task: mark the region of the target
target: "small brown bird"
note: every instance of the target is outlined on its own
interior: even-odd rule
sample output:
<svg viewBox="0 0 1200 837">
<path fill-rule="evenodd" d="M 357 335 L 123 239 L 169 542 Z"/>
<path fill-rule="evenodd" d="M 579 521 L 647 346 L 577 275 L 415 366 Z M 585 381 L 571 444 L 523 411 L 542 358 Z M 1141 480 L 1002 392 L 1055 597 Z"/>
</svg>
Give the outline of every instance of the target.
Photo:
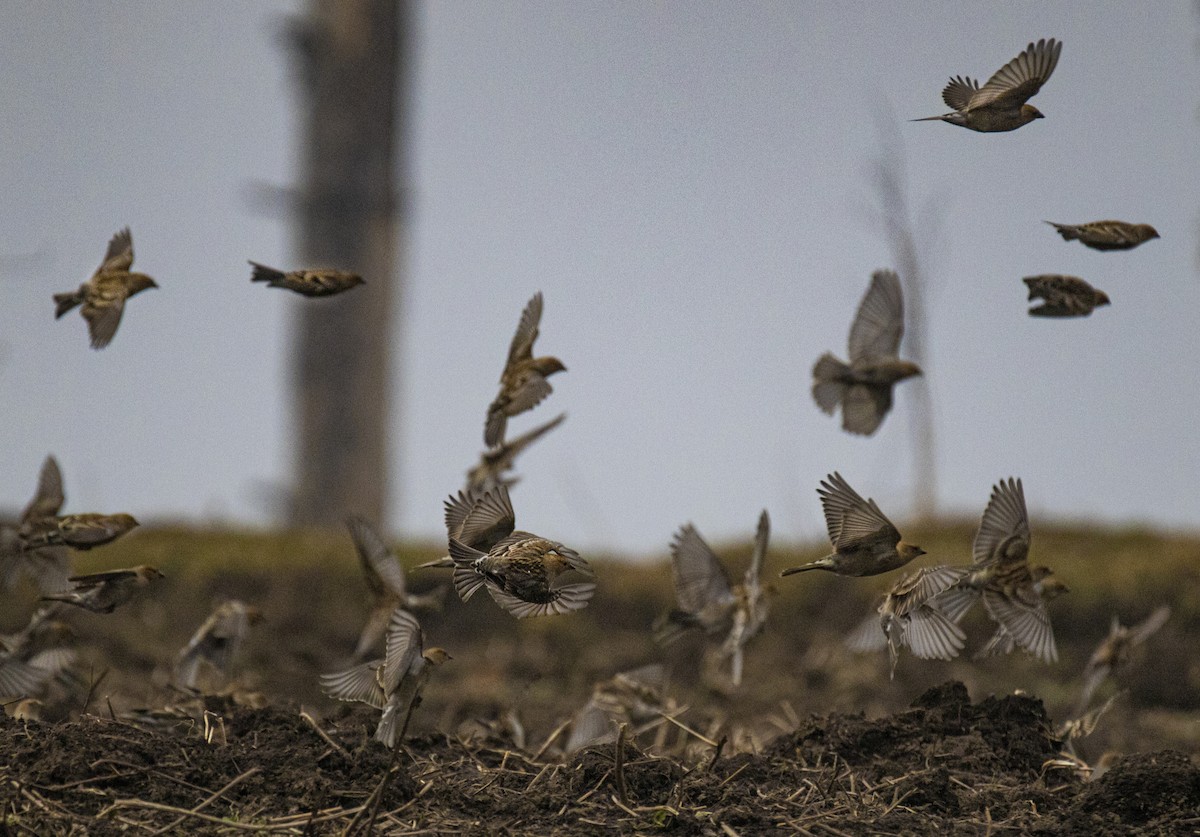
<svg viewBox="0 0 1200 837">
<path fill-rule="evenodd" d="M 374 738 L 390 748 L 403 738 L 412 712 L 420 698 L 420 693 L 435 667 L 452 658 L 444 649 L 435 646 L 423 651 L 423 634 L 415 616 L 398 607 L 392 614 L 387 632 L 385 657 L 320 677 L 321 687 L 328 696 L 337 700 L 364 703 L 383 711 Z"/>
<path fill-rule="evenodd" d="M 34 496 L 22 512 L 18 524 L 0 524 L 0 586 L 11 589 L 23 574 L 32 579 L 42 593 L 63 589 L 70 574 L 70 550 L 64 546 L 51 546 L 27 549 L 20 535 L 22 527 L 32 531 L 41 521 L 55 518 L 64 503 L 63 481 L 61 471 L 53 455 L 46 457 L 41 470 L 38 485 Z"/>
<path fill-rule="evenodd" d="M 127 602 L 139 591 L 153 581 L 165 577 L 155 568 L 144 564 L 133 568 L 69 577 L 74 586 L 69 590 L 43 596 L 41 600 L 60 601 L 99 613 L 110 613 L 117 607 Z"/>
<path fill-rule="evenodd" d="M 354 273 L 333 269 L 305 269 L 285 272 L 249 260 L 253 269 L 251 282 L 266 282 L 269 287 L 286 289 L 307 297 L 329 297 L 366 283 L 362 277 Z"/>
<path fill-rule="evenodd" d="M 446 587 L 442 586 L 427 594 L 418 595 L 408 592 L 405 572 L 398 558 L 389 548 L 373 526 L 361 517 L 354 515 L 347 518 L 346 523 L 352 537 L 364 576 L 373 598 L 372 608 L 355 650 L 354 659 L 361 660 L 370 655 L 380 639 L 384 637 L 393 612 L 398 606 L 410 610 L 440 610 Z"/>
<path fill-rule="evenodd" d="M 131 233 L 128 227 L 113 236 L 103 261 L 92 277 L 75 291 L 53 295 L 56 306 L 55 319 L 59 318 L 77 306 L 82 305 L 82 315 L 88 324 L 92 349 L 101 349 L 108 345 L 118 329 L 126 300 L 146 289 L 159 287 L 152 278 L 144 274 L 130 272 L 134 258 Z"/>
<path fill-rule="evenodd" d="M 497 544 L 487 553 L 472 548 L 453 538 L 449 540 L 450 556 L 456 565 L 454 583 L 463 601 L 467 601 L 481 587 L 485 587 L 497 604 L 516 618 L 563 614 L 584 608 L 595 593 L 595 584 L 588 582 L 574 583 L 552 588 L 551 583 L 558 575 L 571 570 L 591 576 L 592 572 L 583 558 L 576 552 L 560 543 L 523 532 L 517 532 Z"/>
<path fill-rule="evenodd" d="M 1123 626 L 1117 616 L 1113 617 L 1109 633 L 1096 649 L 1086 665 L 1083 674 L 1083 685 L 1076 712 L 1081 715 L 1087 708 L 1094 693 L 1109 675 L 1118 673 L 1127 666 L 1135 649 L 1160 630 L 1169 618 L 1172 610 L 1166 606 L 1161 606 L 1140 623 L 1133 626 Z"/>
<path fill-rule="evenodd" d="M 1009 642 L 1048 663 L 1057 661 L 1057 651 L 1051 622 L 1042 595 L 1046 585 L 1038 586 L 1050 573 L 1040 571 L 1037 578 L 1028 562 L 1030 531 L 1022 481 L 1010 477 L 994 486 L 974 541 L 973 560 L 966 577 L 934 599 L 933 604 L 957 625 L 977 601 L 982 600 L 990 618 L 1006 631 L 1005 648 Z"/>
<path fill-rule="evenodd" d="M 915 558 L 926 553 L 918 546 L 904 542 L 895 526 L 886 518 L 873 500 L 863 500 L 839 473 L 835 472 L 823 481 L 817 491 L 820 496 L 828 531 L 835 552 L 814 562 L 783 570 L 782 576 L 813 570 L 827 570 L 840 575 L 858 577 L 882 574 L 906 565 Z"/>
<path fill-rule="evenodd" d="M 1110 710 L 1114 703 L 1125 692 L 1119 692 L 1109 697 L 1105 703 L 1077 717 L 1064 721 L 1055 731 L 1055 737 L 1063 743 L 1064 752 L 1072 756 L 1076 755 L 1074 741 L 1090 736 L 1098 725 L 1100 719 Z"/>
<path fill-rule="evenodd" d="M 538 335 L 543 306 L 543 295 L 539 292 L 532 297 L 523 311 L 509 350 L 508 358 L 500 379 L 500 391 L 488 409 L 484 437 L 485 444 L 489 449 L 499 446 L 504 440 L 507 419 L 533 408 L 553 391 L 546 378 L 567 369 L 560 360 L 553 356 L 533 357 L 532 350 Z"/>
<path fill-rule="evenodd" d="M 466 491 L 480 493 L 489 491 L 501 485 L 510 488 L 519 480 L 515 477 L 506 477 L 504 473 L 512 469 L 515 459 L 531 444 L 557 426 L 567 417 L 565 412 L 555 418 L 511 440 L 505 441 L 481 454 L 479 463 L 467 473 Z"/>
<path fill-rule="evenodd" d="M 251 626 L 261 621 L 262 615 L 259 609 L 238 600 L 229 600 L 219 605 L 200 626 L 176 659 L 174 674 L 175 683 L 183 689 L 196 690 L 203 664 L 207 662 L 223 679 L 227 677 L 232 663 L 249 633 Z"/>
<path fill-rule="evenodd" d="M 912 121 L 943 121 L 979 132 L 1002 132 L 1015 130 L 1036 119 L 1043 118 L 1043 114 L 1026 101 L 1037 93 L 1055 70 L 1063 44 L 1053 39 L 1041 39 L 1035 44 L 1031 42 L 1024 51 L 994 74 L 983 87 L 970 77 L 953 77 L 943 91 L 943 101 L 954 111 L 945 114 Z"/>
<path fill-rule="evenodd" d="M 964 577 L 967 571 L 963 568 L 943 566 L 921 568 L 903 577 L 893 586 L 878 609 L 880 629 L 886 638 L 891 664 L 891 678 L 893 679 L 901 647 L 908 647 L 917 658 L 949 660 L 957 656 L 964 646 L 966 637 L 960 628 L 929 602 Z"/>
<path fill-rule="evenodd" d="M 20 533 L 25 549 L 34 549 L 46 546 L 68 546 L 77 550 L 87 550 L 110 543 L 140 525 L 131 515 L 122 513 L 110 515 L 95 513 L 85 513 L 47 518 L 24 524 Z"/>
<path fill-rule="evenodd" d="M 1030 569 L 1034 590 L 1043 601 L 1049 601 L 1069 592 L 1069 587 L 1056 576 L 1051 569 L 1045 566 L 1035 566 Z M 975 655 L 975 659 L 1012 653 L 1015 649 L 1016 643 L 1009 631 L 1002 625 L 998 625 L 996 631 L 986 645 Z"/>
<path fill-rule="evenodd" d="M 721 648 L 721 656 L 730 659 L 730 682 L 735 688 L 741 685 L 745 649 L 748 642 L 763 630 L 769 611 L 769 591 L 761 585 L 760 577 L 769 539 L 769 517 L 765 509 L 760 515 L 753 552 L 742 583 L 734 586 L 719 559 L 691 524 L 682 526 L 671 543 L 673 577 L 678 607 L 656 626 L 656 640 L 662 644 L 671 644 L 691 628 L 701 628 L 709 637 L 723 632 L 727 635 Z"/>
<path fill-rule="evenodd" d="M 844 431 L 860 435 L 871 435 L 876 431 L 892 406 L 892 387 L 897 382 L 923 373 L 915 363 L 898 359 L 897 353 L 903 332 L 903 303 L 900 283 L 895 271 L 881 270 L 873 273 L 871 284 L 860 304 L 849 334 L 849 365 L 827 351 L 813 367 L 813 396 L 820 409 L 831 415 L 841 405 Z"/>
<path fill-rule="evenodd" d="M 1022 279 L 1029 289 L 1028 300 L 1042 299 L 1045 303 L 1029 310 L 1030 316 L 1045 317 L 1084 317 L 1090 315 L 1095 308 L 1110 304 L 1110 298 L 1103 292 L 1095 289 L 1083 279 L 1072 276 L 1050 274 L 1026 277 Z"/>
<path fill-rule="evenodd" d="M 1086 246 L 1100 251 L 1129 250 L 1147 241 L 1161 237 L 1154 227 L 1147 224 L 1134 224 L 1113 220 L 1105 220 L 1076 225 L 1069 225 L 1046 221 L 1067 241 L 1077 240 Z"/>
<path fill-rule="evenodd" d="M 659 717 L 665 708 L 667 675 L 663 665 L 655 663 L 632 670 L 618 673 L 608 680 L 596 684 L 588 703 L 573 717 L 571 731 L 564 749 L 569 754 L 584 747 L 614 741 L 618 723 L 638 724 Z"/>
</svg>

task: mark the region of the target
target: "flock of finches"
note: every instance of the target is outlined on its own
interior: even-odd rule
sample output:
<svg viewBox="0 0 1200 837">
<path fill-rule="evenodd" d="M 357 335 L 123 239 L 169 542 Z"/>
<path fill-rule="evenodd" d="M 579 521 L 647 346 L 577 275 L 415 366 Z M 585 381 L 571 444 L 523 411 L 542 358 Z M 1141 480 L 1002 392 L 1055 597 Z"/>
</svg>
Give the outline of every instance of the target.
<svg viewBox="0 0 1200 837">
<path fill-rule="evenodd" d="M 552 392 L 548 378 L 566 368 L 558 358 L 533 354 L 544 307 L 540 292 L 524 308 L 501 375 L 499 392 L 486 410 L 483 453 L 463 489 L 445 501 L 447 555 L 422 567 L 451 569 L 454 589 L 465 602 L 483 589 L 500 608 L 517 618 L 570 614 L 587 606 L 596 589 L 588 563 L 578 552 L 553 539 L 517 529 L 508 474 L 521 451 L 562 422 L 564 414 L 514 439 L 506 439 L 507 420 L 534 408 Z M 1050 664 L 1058 658 L 1047 602 L 1068 590 L 1049 567 L 1029 563 L 1030 529 L 1022 482 L 1009 477 L 995 485 L 979 525 L 970 565 L 924 567 L 900 578 L 848 641 L 852 649 L 889 651 L 892 676 L 903 648 L 920 658 L 952 659 L 967 643 L 960 622 L 978 602 L 997 627 L 979 655 L 1008 654 L 1016 648 Z M 57 617 L 66 605 L 108 614 L 163 575 L 151 566 L 71 576 L 71 551 L 101 547 L 138 525 L 130 514 L 60 514 L 64 499 L 61 471 L 52 456 L 45 462 L 34 498 L 16 522 L 0 527 L 0 582 L 11 588 L 22 575 L 33 579 L 46 603 L 22 631 L 0 638 L 0 699 L 18 701 L 23 717 L 34 717 L 42 703 L 79 689 L 67 628 Z M 414 610 L 440 607 L 444 587 L 421 597 L 408 592 L 403 567 L 368 520 L 353 516 L 346 521 L 375 601 L 348 669 L 320 676 L 321 687 L 333 699 L 366 703 L 382 712 L 375 738 L 389 746 L 401 739 L 424 682 L 450 655 L 441 648 L 426 648 Z M 734 688 L 742 682 L 744 648 L 765 627 L 773 588 L 761 582 L 769 535 L 769 517 L 762 511 L 749 567 L 740 584 L 735 584 L 693 525 L 682 526 L 670 544 L 677 606 L 655 624 L 655 638 L 665 646 L 694 628 L 710 638 Z M 813 400 L 827 414 L 841 408 L 843 429 L 864 436 L 873 434 L 891 409 L 893 385 L 922 371 L 897 355 L 904 324 L 901 284 L 894 271 L 874 273 L 849 331 L 848 363 L 827 352 L 813 366 Z M 817 488 L 833 551 L 819 560 L 782 571 L 782 577 L 817 569 L 853 577 L 892 573 L 926 553 L 906 540 L 873 500 L 864 498 L 837 472 Z M 1027 102 L 1055 70 L 1062 45 L 1051 38 L 1032 44 L 984 83 L 954 77 L 942 93 L 952 112 L 930 118 L 981 132 L 1013 131 L 1043 115 Z M 133 272 L 132 236 L 127 228 L 114 236 L 99 268 L 77 291 L 54 295 L 57 318 L 79 305 L 95 349 L 105 347 L 117 332 L 126 300 L 155 284 L 151 277 Z M 663 668 L 655 663 L 598 684 L 590 701 L 576 717 L 566 748 L 571 750 L 613 734 L 613 720 L 629 720 L 662 701 Z M 180 653 L 173 674 L 178 688 L 196 690 L 205 670 L 223 678 L 259 612 L 240 601 L 220 604 Z M 1086 666 L 1076 718 L 1062 730 L 1067 739 L 1088 733 L 1106 704 L 1088 712 L 1093 693 L 1170 615 L 1164 606 L 1134 628 L 1117 623 Z M 1110 299 L 1076 276 L 1044 275 L 1025 278 L 1030 298 L 1044 301 L 1029 314 L 1047 317 L 1086 316 Z M 326 269 L 279 271 L 253 262 L 252 280 L 314 298 L 335 295 L 363 283 L 358 274 Z M 1062 237 L 1101 250 L 1129 250 L 1158 235 L 1151 225 L 1100 221 L 1076 225 L 1052 224 Z"/>
</svg>

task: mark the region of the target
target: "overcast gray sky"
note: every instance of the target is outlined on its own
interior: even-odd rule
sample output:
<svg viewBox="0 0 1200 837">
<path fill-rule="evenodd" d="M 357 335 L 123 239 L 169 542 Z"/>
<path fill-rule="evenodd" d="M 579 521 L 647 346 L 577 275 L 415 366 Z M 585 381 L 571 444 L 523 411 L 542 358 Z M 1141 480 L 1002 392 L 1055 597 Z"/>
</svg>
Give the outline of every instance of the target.
<svg viewBox="0 0 1200 837">
<path fill-rule="evenodd" d="M 872 270 L 890 265 L 888 244 L 867 214 L 881 108 L 903 120 L 945 112 L 939 93 L 950 75 L 988 76 L 1040 36 L 1065 42 L 1057 71 L 1033 102 L 1048 117 L 1010 134 L 983 135 L 939 123 L 898 122 L 915 205 L 938 204 L 943 221 L 931 273 L 928 379 L 936 403 L 938 499 L 944 511 L 977 515 L 997 478 L 1021 475 L 1035 520 L 1053 517 L 1200 528 L 1197 227 L 1200 222 L 1200 26 L 1190 3 L 921 3 L 590 3 L 442 2 L 420 6 L 412 158 L 413 211 L 395 383 L 392 532 L 433 537 L 441 532 L 441 503 L 480 451 L 483 419 L 522 305 L 539 288 L 547 298 L 538 347 L 568 364 L 547 403 L 510 423 L 511 435 L 566 409 L 568 421 L 523 458 L 514 497 L 520 525 L 578 546 L 657 554 L 688 519 L 711 539 L 750 538 L 759 508 L 768 507 L 784 540 L 821 534 L 816 482 L 834 468 L 899 521 L 912 509 L 911 405 L 901 384 L 897 407 L 874 438 L 849 437 L 812 403 L 810 368 L 825 349 L 844 354 L 849 324 Z M 250 284 L 246 259 L 295 267 L 287 220 L 257 213 L 244 197 L 250 183 L 296 180 L 298 104 L 277 29 L 304 5 L 288 2 L 5 3 L 0 3 L 0 288 L 1 508 L 24 504 L 46 452 L 60 457 L 71 511 L 128 511 L 142 518 L 266 524 L 262 486 L 287 484 L 292 426 L 285 376 L 292 314 L 308 301 Z M 54 322 L 51 293 L 75 288 L 98 264 L 110 235 L 131 224 L 139 267 L 162 285 L 132 301 L 112 346 L 92 352 L 78 314 Z M 1023 275 L 1076 273 L 1109 293 L 1114 303 L 1082 321 L 1044 321 L 1025 316 Z M 1042 219 L 1075 223 L 1112 217 L 1155 224 L 1163 237 L 1129 253 L 1103 254 L 1061 241 Z"/>
</svg>

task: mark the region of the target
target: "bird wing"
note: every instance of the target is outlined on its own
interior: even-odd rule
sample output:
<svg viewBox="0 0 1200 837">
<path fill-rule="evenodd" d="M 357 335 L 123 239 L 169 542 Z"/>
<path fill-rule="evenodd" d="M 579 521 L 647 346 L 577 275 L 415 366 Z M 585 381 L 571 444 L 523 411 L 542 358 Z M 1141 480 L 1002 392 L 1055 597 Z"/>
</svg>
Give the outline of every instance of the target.
<svg viewBox="0 0 1200 837">
<path fill-rule="evenodd" d="M 985 106 L 1004 108 L 1018 108 L 1039 91 L 1041 87 L 1054 71 L 1061 53 L 1062 43 L 1052 39 L 1040 39 L 1036 44 L 1032 43 L 1020 54 L 995 73 L 971 98 L 967 109 L 972 110 Z"/>
<path fill-rule="evenodd" d="M 95 273 L 118 272 L 128 271 L 132 266 L 134 255 L 130 228 L 126 227 L 114 234 L 109 243 L 103 260 Z"/>
<path fill-rule="evenodd" d="M 533 345 L 538 335 L 538 329 L 543 307 L 543 298 L 540 290 L 528 302 L 522 313 L 515 333 L 510 346 L 507 362 L 506 371 L 521 360 L 531 358 Z"/>
<path fill-rule="evenodd" d="M 547 615 L 560 615 L 584 608 L 594 595 L 596 585 L 589 582 L 565 585 L 551 590 L 552 598 L 547 602 L 529 602 L 515 596 L 489 582 L 485 586 L 497 604 L 516 618 L 523 618 Z"/>
<path fill-rule="evenodd" d="M 588 745 L 604 743 L 614 738 L 616 734 L 616 729 L 613 723 L 613 716 L 593 698 L 574 716 L 571 725 L 571 730 L 565 746 L 565 752 L 572 753 Z"/>
<path fill-rule="evenodd" d="M 973 545 L 973 560 L 976 565 L 983 565 L 1005 560 L 1023 560 L 1028 551 L 1030 540 L 1028 516 L 1021 481 L 1010 477 L 994 486 L 987 506 L 983 514 Z"/>
<path fill-rule="evenodd" d="M 423 639 L 420 625 L 414 616 L 399 606 L 393 611 L 389 624 L 385 642 L 385 657 L 380 682 L 386 695 L 391 695 L 396 691 L 401 681 L 421 654 L 423 649 Z"/>
<path fill-rule="evenodd" d="M 44 461 L 39 477 L 39 481 L 35 495 L 22 512 L 20 520 L 25 523 L 40 519 L 54 517 L 58 514 L 64 502 L 63 478 L 58 463 L 53 455 L 48 455 Z"/>
<path fill-rule="evenodd" d="M 70 576 L 68 580 L 78 588 L 93 587 L 105 583 L 136 578 L 138 573 L 132 569 L 119 569 L 110 571 L 81 575 Z"/>
<path fill-rule="evenodd" d="M 515 516 L 508 489 L 502 485 L 474 500 L 456 533 L 451 535 L 466 545 L 483 552 L 487 552 L 498 543 L 512 534 L 515 529 Z M 450 509 L 448 504 L 447 509 L 447 523 L 450 524 Z"/>
<path fill-rule="evenodd" d="M 889 596 L 895 599 L 900 599 L 904 602 L 894 610 L 898 614 L 902 614 L 928 602 L 939 594 L 944 592 L 963 578 L 967 572 L 966 568 L 944 566 L 923 567 L 903 578 L 894 586 Z"/>
<path fill-rule="evenodd" d="M 381 659 L 372 662 L 360 664 L 339 672 L 321 675 L 319 681 L 322 689 L 328 696 L 337 700 L 359 702 L 367 704 L 377 709 L 383 709 L 387 702 L 378 675 L 378 670 L 384 663 Z"/>
<path fill-rule="evenodd" d="M 880 651 L 887 647 L 887 636 L 882 627 L 877 609 L 850 630 L 843 643 L 854 653 L 868 653 Z"/>
<path fill-rule="evenodd" d="M 997 590 L 985 589 L 983 593 L 983 602 L 990 616 L 1008 632 L 1019 647 L 1048 663 L 1057 661 L 1057 650 L 1049 615 L 1043 602 L 1035 593 L 1025 602 Z"/>
<path fill-rule="evenodd" d="M 757 597 L 761 587 L 760 581 L 762 568 L 767 550 L 770 532 L 770 522 L 768 513 L 765 508 L 761 513 L 758 523 L 753 551 L 750 562 L 744 577 L 744 584 L 752 600 Z"/>
<path fill-rule="evenodd" d="M 871 283 L 860 304 L 850 331 L 848 350 L 851 363 L 868 357 L 890 357 L 896 355 L 903 332 L 903 303 L 901 287 L 897 274 L 890 270 L 879 270 L 872 274 Z"/>
<path fill-rule="evenodd" d="M 733 600 L 731 584 L 725 569 L 717 557 L 692 525 L 687 523 L 679 529 L 671 543 L 673 577 L 677 601 L 681 609 L 693 613 L 700 613 L 713 604 Z"/>
<path fill-rule="evenodd" d="M 1140 645 L 1161 628 L 1170 616 L 1171 612 L 1170 607 L 1164 605 L 1157 609 L 1143 621 L 1129 629 L 1129 641 L 1132 646 Z"/>
<path fill-rule="evenodd" d="M 904 629 L 902 641 L 917 658 L 949 660 L 957 656 L 964 646 L 966 637 L 962 630 L 939 611 L 929 606 L 922 606 L 910 614 L 908 622 Z"/>
<path fill-rule="evenodd" d="M 951 108 L 960 112 L 965 111 L 968 107 L 971 99 L 979 89 L 979 85 L 977 81 L 968 77 L 953 77 L 945 87 L 942 94 L 944 102 Z"/>
<path fill-rule="evenodd" d="M 509 399 L 503 409 L 507 415 L 517 415 L 536 406 L 552 392 L 552 386 L 542 375 L 535 370 L 531 369 L 526 371 L 519 383 L 509 393 Z"/>
<path fill-rule="evenodd" d="M 92 348 L 99 349 L 106 347 L 115 335 L 120 323 L 126 296 L 123 292 L 111 292 L 105 291 L 99 306 L 90 298 L 86 299 L 80 312 L 88 323 Z"/>
<path fill-rule="evenodd" d="M 406 581 L 404 571 L 398 559 L 387 546 L 375 528 L 360 516 L 352 515 L 345 520 L 355 546 L 368 586 L 375 595 L 383 595 L 386 590 L 398 597 L 406 596 Z"/>
<path fill-rule="evenodd" d="M 831 542 L 837 551 L 877 539 L 883 541 L 890 538 L 892 546 L 900 540 L 900 534 L 872 500 L 864 500 L 845 480 L 839 473 L 835 472 L 825 479 L 818 490 Z"/>
<path fill-rule="evenodd" d="M 552 419 L 513 439 L 506 441 L 496 449 L 483 455 L 490 458 L 489 462 L 498 472 L 511 468 L 516 457 L 528 446 L 563 422 L 567 416 L 565 412 Z"/>
<path fill-rule="evenodd" d="M 846 388 L 842 402 L 843 418 L 843 429 L 848 432 L 866 436 L 872 435 L 879 427 L 883 419 L 892 407 L 892 387 L 888 384 L 875 385 L 857 384 Z"/>
</svg>

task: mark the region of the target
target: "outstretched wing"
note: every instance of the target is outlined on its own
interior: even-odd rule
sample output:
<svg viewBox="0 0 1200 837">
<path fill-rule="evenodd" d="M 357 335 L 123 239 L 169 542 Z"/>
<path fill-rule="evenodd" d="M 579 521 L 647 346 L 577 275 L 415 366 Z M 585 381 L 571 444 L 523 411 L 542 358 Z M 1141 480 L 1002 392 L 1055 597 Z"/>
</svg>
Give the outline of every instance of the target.
<svg viewBox="0 0 1200 837">
<path fill-rule="evenodd" d="M 888 540 L 893 545 L 900 540 L 900 534 L 872 500 L 865 500 L 851 487 L 839 473 L 835 472 L 825 478 L 818 489 L 831 543 L 839 551 L 877 540 L 882 541 Z"/>
<path fill-rule="evenodd" d="M 731 585 L 724 567 L 694 527 L 689 523 L 680 528 L 671 543 L 672 565 L 676 596 L 680 609 L 692 613 L 700 613 L 711 604 L 732 599 Z"/>
<path fill-rule="evenodd" d="M 849 358 L 852 363 L 865 358 L 876 357 L 892 357 L 896 355 L 903 332 L 903 302 L 900 282 L 896 272 L 889 270 L 881 270 L 873 273 L 871 283 L 860 304 L 850 332 L 848 347 Z"/>
<path fill-rule="evenodd" d="M 531 358 L 533 345 L 538 335 L 538 329 L 543 307 L 543 298 L 540 290 L 530 299 L 522 313 L 515 333 L 510 346 L 506 368 L 510 368 L 521 360 Z"/>
<path fill-rule="evenodd" d="M 994 486 L 973 544 L 973 559 L 975 564 L 982 565 L 1003 561 L 1021 561 L 1027 556 L 1030 543 L 1030 534 L 1027 510 L 1021 481 L 1010 477 Z"/>
<path fill-rule="evenodd" d="M 402 598 L 406 593 L 406 581 L 404 571 L 397 558 L 391 551 L 373 526 L 360 516 L 352 515 L 346 521 L 369 587 L 375 595 L 381 595 L 386 591 Z"/>
<path fill-rule="evenodd" d="M 1040 39 L 1036 44 L 1030 43 L 1025 50 L 994 74 L 971 98 L 967 109 L 976 109 L 982 106 L 1005 108 L 1018 108 L 1039 91 L 1041 87 L 1054 71 L 1061 53 L 1062 43 L 1052 39 Z"/>
</svg>

